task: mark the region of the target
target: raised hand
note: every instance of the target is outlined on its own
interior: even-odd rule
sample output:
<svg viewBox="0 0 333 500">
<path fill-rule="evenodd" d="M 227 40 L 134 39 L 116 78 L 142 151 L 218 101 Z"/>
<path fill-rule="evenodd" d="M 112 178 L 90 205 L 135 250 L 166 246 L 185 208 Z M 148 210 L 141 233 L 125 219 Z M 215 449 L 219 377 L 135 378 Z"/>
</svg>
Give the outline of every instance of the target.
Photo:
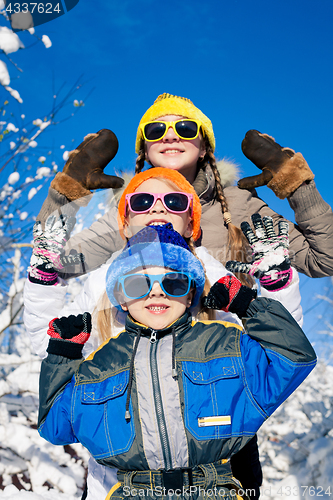
<svg viewBox="0 0 333 500">
<path fill-rule="evenodd" d="M 124 182 L 122 178 L 105 174 L 104 169 L 117 153 L 118 147 L 118 141 L 116 136 L 111 130 L 103 129 L 98 132 L 87 135 L 84 140 L 70 155 L 62 172 L 75 179 L 79 183 L 87 190 L 114 188 L 120 188 Z"/>
<path fill-rule="evenodd" d="M 52 285 L 56 283 L 58 275 L 58 270 L 62 269 L 67 265 L 83 262 L 83 254 L 71 254 L 68 256 L 64 256 L 64 247 L 76 222 L 75 217 L 69 217 L 65 215 L 56 216 L 51 214 L 46 221 L 44 230 L 43 232 L 41 222 L 37 221 L 34 225 L 33 230 L 34 246 L 30 262 L 29 274 L 29 278 L 31 282 L 47 285 Z"/>
<path fill-rule="evenodd" d="M 226 268 L 233 273 L 240 272 L 245 273 L 258 278 L 262 286 L 268 290 L 275 291 L 279 290 L 288 286 L 292 279 L 292 270 L 290 265 L 289 252 L 289 241 L 288 232 L 289 224 L 285 221 L 278 222 L 278 234 L 276 234 L 273 225 L 273 221 L 271 217 L 262 217 L 258 214 L 253 214 L 251 217 L 254 228 L 254 232 L 247 222 L 241 222 L 241 228 L 251 247 L 252 251 L 252 258 L 251 262 L 246 262 L 230 261 L 226 263 Z"/>
<path fill-rule="evenodd" d="M 91 316 L 89 312 L 85 312 L 85 313 L 77 315 L 78 316 L 71 315 L 67 317 L 56 318 L 52 320 L 49 324 L 49 328 L 47 333 L 51 338 L 59 340 L 65 340 L 74 343 L 82 345 L 86 343 L 90 336 L 92 324 L 91 323 Z"/>
<path fill-rule="evenodd" d="M 273 138 L 266 134 L 262 134 L 256 130 L 248 130 L 242 143 L 242 150 L 245 156 L 255 164 L 258 168 L 262 170 L 261 174 L 241 179 L 238 183 L 239 189 L 252 189 L 257 187 L 266 185 L 273 190 L 278 197 L 283 199 L 291 195 L 303 182 L 311 180 L 315 177 L 301 153 L 295 153 L 293 149 L 281 147 Z"/>
<path fill-rule="evenodd" d="M 223 310 L 223 311 L 235 313 L 241 318 L 245 316 L 249 305 L 253 299 L 255 299 L 257 294 L 256 291 L 249 288 L 241 284 L 241 283 L 235 276 L 225 276 L 216 282 L 211 288 L 208 294 L 204 299 L 204 306 L 211 309 Z"/>
</svg>

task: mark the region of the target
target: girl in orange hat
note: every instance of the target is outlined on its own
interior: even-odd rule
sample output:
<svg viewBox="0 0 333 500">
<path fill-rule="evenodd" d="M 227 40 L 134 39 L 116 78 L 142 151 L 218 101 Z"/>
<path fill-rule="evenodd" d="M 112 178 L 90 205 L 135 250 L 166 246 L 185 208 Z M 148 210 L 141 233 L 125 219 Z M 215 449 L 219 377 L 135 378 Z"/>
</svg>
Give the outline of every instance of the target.
<svg viewBox="0 0 333 500">
<path fill-rule="evenodd" d="M 219 279 L 228 273 L 224 266 L 213 258 L 203 246 L 195 248 L 195 243 L 201 236 L 200 222 L 201 214 L 201 206 L 200 201 L 192 185 L 176 170 L 161 168 L 154 168 L 134 176 L 122 194 L 118 207 L 118 218 L 119 230 L 123 238 L 129 238 L 145 226 L 171 223 L 176 230 L 185 237 L 191 249 L 203 263 L 209 280 L 206 284 L 206 290 Z M 125 313 L 111 307 L 105 291 L 105 276 L 109 263 L 89 275 L 82 291 L 69 306 L 64 307 L 67 288 L 59 278 L 55 286 L 46 286 L 45 282 L 39 284 L 28 280 L 25 287 L 25 323 L 31 338 L 33 347 L 40 356 L 44 357 L 46 353 L 47 341 L 46 329 L 48 322 L 56 316 L 75 314 L 85 311 L 90 311 L 94 317 L 93 333 L 85 347 L 84 354 L 87 355 L 99 347 L 101 342 L 123 329 Z M 100 499 L 99 490 L 104 493 L 109 490 L 113 471 L 105 471 L 91 459 L 89 470 L 95 472 L 88 476 L 88 498 Z M 284 294 L 286 304 L 292 309 L 296 318 L 300 320 L 301 312 L 296 272 L 292 285 L 282 292 L 273 293 L 274 298 L 280 299 Z M 218 319 L 240 324 L 238 317 L 230 313 L 218 312 Z M 195 316 L 203 310 L 201 304 L 191 313 Z M 112 260 L 118 255 L 114 253 Z"/>
</svg>

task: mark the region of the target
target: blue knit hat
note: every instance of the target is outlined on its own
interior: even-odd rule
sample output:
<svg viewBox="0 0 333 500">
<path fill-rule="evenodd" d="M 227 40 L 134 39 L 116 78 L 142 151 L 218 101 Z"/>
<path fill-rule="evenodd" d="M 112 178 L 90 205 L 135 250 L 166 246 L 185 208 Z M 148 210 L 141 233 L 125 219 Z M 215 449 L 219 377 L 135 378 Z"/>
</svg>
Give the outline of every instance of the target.
<svg viewBox="0 0 333 500">
<path fill-rule="evenodd" d="M 192 306 L 197 305 L 204 288 L 205 280 L 205 275 L 203 267 L 199 260 L 193 255 L 184 239 L 173 228 L 171 223 L 159 226 L 147 226 L 129 239 L 124 250 L 111 264 L 106 275 L 106 290 L 111 304 L 120 309 L 120 305 L 114 294 L 115 287 L 117 283 L 118 278 L 137 269 L 144 269 L 150 266 L 156 266 L 168 268 L 180 272 L 189 272 L 195 284 L 195 294 L 192 302 Z"/>
</svg>

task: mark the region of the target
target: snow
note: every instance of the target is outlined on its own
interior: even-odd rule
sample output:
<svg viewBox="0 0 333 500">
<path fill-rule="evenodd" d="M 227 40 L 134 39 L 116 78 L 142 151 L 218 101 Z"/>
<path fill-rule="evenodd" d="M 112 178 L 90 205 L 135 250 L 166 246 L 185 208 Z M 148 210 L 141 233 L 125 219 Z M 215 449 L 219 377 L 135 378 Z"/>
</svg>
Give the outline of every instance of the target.
<svg viewBox="0 0 333 500">
<path fill-rule="evenodd" d="M 65 151 L 63 154 L 63 160 L 66 161 L 68 160 L 69 155 L 69 151 Z"/>
<path fill-rule="evenodd" d="M 15 52 L 20 49 L 25 47 L 24 46 L 24 45 L 19 38 L 16 33 L 15 33 L 10 29 L 4 26 L 0 26 L 0 50 L 2 50 L 7 54 Z"/>
<path fill-rule="evenodd" d="M 36 430 L 38 407 L 38 384 L 41 360 L 30 352 L 29 340 L 21 327 L 21 334 L 17 338 L 17 354 L 5 354 L 0 352 L 0 370 L 5 375 L 0 382 L 0 498 L 24 500 L 74 500 L 81 498 L 84 485 L 88 455 L 87 451 L 79 444 L 68 446 L 54 446 L 42 439 Z M 4 325 L 2 320 L 0 326 Z"/>
<path fill-rule="evenodd" d="M 42 41 L 44 44 L 46 48 L 50 48 L 52 45 L 52 43 L 50 39 L 47 35 L 43 35 L 42 37 Z"/>
<path fill-rule="evenodd" d="M 50 175 L 51 171 L 52 170 L 48 167 L 40 167 L 42 168 L 38 168 L 36 172 L 36 178 L 41 179 L 43 177 L 48 177 Z"/>
<path fill-rule="evenodd" d="M 8 72 L 7 65 L 1 59 L 0 61 L 0 84 L 5 85 L 3 86 L 8 86 L 10 82 L 10 77 Z"/>
<path fill-rule="evenodd" d="M 6 129 L 9 131 L 13 132 L 15 133 L 19 131 L 19 130 L 14 124 L 9 122 L 7 125 Z"/>
<path fill-rule="evenodd" d="M 28 200 L 30 200 L 37 194 L 37 190 L 34 186 L 33 188 L 31 188 L 28 194 Z"/>
<path fill-rule="evenodd" d="M 19 92 L 17 90 L 10 88 L 12 87 L 6 86 L 5 85 L 5 89 L 9 92 L 11 96 L 19 102 L 22 103 L 23 101 L 20 96 Z"/>
<path fill-rule="evenodd" d="M 47 121 L 42 122 L 41 126 L 40 124 L 40 129 L 43 130 L 49 126 L 50 124 L 51 126 L 51 120 Z"/>
<path fill-rule="evenodd" d="M 333 366 L 328 366 L 321 362 L 297 390 L 274 414 L 262 427 L 258 433 L 260 454 L 264 479 L 261 500 L 280 500 L 288 496 L 288 488 L 291 488 L 293 500 L 300 500 L 314 498 L 330 498 L 325 492 L 331 486 L 331 496 L 333 496 L 333 463 L 331 459 L 333 455 Z"/>
<path fill-rule="evenodd" d="M 14 172 L 10 174 L 8 178 L 8 183 L 10 184 L 14 184 L 19 180 L 20 176 L 21 175 L 17 172 Z"/>
</svg>

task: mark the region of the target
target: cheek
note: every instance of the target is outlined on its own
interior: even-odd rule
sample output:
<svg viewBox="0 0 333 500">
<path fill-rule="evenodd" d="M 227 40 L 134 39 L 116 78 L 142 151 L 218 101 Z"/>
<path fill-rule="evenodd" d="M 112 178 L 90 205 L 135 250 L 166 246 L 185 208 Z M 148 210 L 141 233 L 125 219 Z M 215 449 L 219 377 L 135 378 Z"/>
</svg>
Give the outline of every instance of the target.
<svg viewBox="0 0 333 500">
<path fill-rule="evenodd" d="M 177 224 L 178 227 L 182 227 L 185 229 L 188 225 L 190 223 L 191 219 L 190 215 L 188 213 L 184 214 L 179 214 L 179 215 L 170 213 L 172 214 L 171 215 L 175 224 Z"/>
<path fill-rule="evenodd" d="M 146 143 L 145 146 L 146 158 L 148 158 L 149 160 L 150 154 L 154 154 L 154 152 L 157 147 L 158 142 L 153 142 L 155 143 Z"/>
<path fill-rule="evenodd" d="M 140 226 L 140 223 L 146 218 L 144 217 L 148 214 L 135 214 L 131 213 L 127 218 L 126 221 L 128 226 L 131 227 Z"/>
</svg>

